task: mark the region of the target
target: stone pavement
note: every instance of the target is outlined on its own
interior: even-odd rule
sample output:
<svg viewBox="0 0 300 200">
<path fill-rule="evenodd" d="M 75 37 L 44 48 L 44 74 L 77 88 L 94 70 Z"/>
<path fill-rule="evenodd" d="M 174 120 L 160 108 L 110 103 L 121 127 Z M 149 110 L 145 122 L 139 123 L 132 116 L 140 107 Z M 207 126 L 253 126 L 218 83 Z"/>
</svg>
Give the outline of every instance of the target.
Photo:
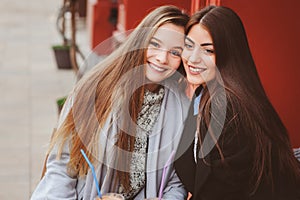
<svg viewBox="0 0 300 200">
<path fill-rule="evenodd" d="M 56 16 L 63 1 L 52 1 L 28 0 L 24 1 L 12 0 L 1 0 L 0 3 L 0 159 L 0 200 L 11 199 L 25 200 L 29 198 L 37 183 L 40 177 L 44 158 L 47 147 L 53 128 L 56 124 L 58 116 L 56 104 L 56 99 L 65 95 L 72 89 L 76 80 L 75 73 L 71 70 L 58 70 L 55 61 L 53 53 L 51 49 L 51 45 L 60 43 L 61 39 L 55 27 Z M 78 28 L 81 35 L 79 38 L 83 39 L 83 43 L 87 43 L 85 22 Z"/>
</svg>

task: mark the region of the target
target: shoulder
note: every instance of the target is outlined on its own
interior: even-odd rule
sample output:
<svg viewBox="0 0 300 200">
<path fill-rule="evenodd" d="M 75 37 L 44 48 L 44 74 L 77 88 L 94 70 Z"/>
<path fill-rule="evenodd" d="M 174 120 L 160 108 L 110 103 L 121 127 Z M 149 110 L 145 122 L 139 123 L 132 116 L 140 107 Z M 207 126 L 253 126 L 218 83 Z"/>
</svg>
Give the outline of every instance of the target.
<svg viewBox="0 0 300 200">
<path fill-rule="evenodd" d="M 235 118 L 242 114 L 244 111 L 242 103 L 239 97 L 231 91 L 222 87 L 220 87 L 215 90 L 211 92 L 208 89 L 204 90 L 201 101 L 202 107 L 203 112 L 205 112 L 213 117 L 219 118 L 221 117 L 225 118 L 226 116 L 226 120 L 231 120 L 229 119 Z"/>
</svg>

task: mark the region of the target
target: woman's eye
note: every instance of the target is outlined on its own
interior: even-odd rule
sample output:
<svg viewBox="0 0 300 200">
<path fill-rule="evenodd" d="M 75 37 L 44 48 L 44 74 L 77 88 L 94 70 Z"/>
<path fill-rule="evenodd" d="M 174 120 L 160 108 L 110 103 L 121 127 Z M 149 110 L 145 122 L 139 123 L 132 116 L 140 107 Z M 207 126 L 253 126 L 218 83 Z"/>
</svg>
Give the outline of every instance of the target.
<svg viewBox="0 0 300 200">
<path fill-rule="evenodd" d="M 214 50 L 210 49 L 204 49 L 204 51 L 208 54 L 214 54 Z"/>
<path fill-rule="evenodd" d="M 185 43 L 184 45 L 186 49 L 192 49 L 193 47 L 193 45 L 188 43 Z"/>
<path fill-rule="evenodd" d="M 181 51 L 177 50 L 171 50 L 169 51 L 172 56 L 179 57 L 181 56 Z"/>
<path fill-rule="evenodd" d="M 160 47 L 159 43 L 158 43 L 154 41 L 150 41 L 150 45 L 154 47 L 159 48 Z"/>
</svg>

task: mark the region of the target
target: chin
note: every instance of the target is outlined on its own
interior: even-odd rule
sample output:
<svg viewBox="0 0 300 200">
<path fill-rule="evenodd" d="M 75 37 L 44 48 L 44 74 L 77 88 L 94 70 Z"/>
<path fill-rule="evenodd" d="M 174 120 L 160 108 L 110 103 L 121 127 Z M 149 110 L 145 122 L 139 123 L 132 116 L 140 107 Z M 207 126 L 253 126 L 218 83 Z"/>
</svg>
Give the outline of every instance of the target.
<svg viewBox="0 0 300 200">
<path fill-rule="evenodd" d="M 189 84 L 198 85 L 203 85 L 201 84 L 206 83 L 202 80 L 196 79 L 195 78 L 191 78 L 187 77 L 187 80 Z"/>
<path fill-rule="evenodd" d="M 146 77 L 149 82 L 152 83 L 160 83 L 162 80 L 158 78 L 148 77 Z"/>
<path fill-rule="evenodd" d="M 149 81 L 153 83 L 157 83 L 157 84 L 162 82 L 163 80 L 158 79 L 160 80 L 155 79 L 157 80 L 151 80 Z"/>
</svg>

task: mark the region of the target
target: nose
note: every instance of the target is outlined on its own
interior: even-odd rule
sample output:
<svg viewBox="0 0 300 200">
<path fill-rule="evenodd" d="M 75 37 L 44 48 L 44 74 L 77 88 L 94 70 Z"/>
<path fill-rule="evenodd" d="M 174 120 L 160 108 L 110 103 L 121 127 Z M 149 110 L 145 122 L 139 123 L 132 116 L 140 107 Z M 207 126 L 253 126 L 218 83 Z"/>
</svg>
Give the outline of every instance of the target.
<svg viewBox="0 0 300 200">
<path fill-rule="evenodd" d="M 191 53 L 188 59 L 191 63 L 198 63 L 202 62 L 201 53 L 202 52 L 200 52 L 196 49 L 194 49 Z"/>
<path fill-rule="evenodd" d="M 156 58 L 160 63 L 164 64 L 168 62 L 168 51 L 166 50 L 162 50 L 162 49 L 157 53 Z"/>
</svg>

